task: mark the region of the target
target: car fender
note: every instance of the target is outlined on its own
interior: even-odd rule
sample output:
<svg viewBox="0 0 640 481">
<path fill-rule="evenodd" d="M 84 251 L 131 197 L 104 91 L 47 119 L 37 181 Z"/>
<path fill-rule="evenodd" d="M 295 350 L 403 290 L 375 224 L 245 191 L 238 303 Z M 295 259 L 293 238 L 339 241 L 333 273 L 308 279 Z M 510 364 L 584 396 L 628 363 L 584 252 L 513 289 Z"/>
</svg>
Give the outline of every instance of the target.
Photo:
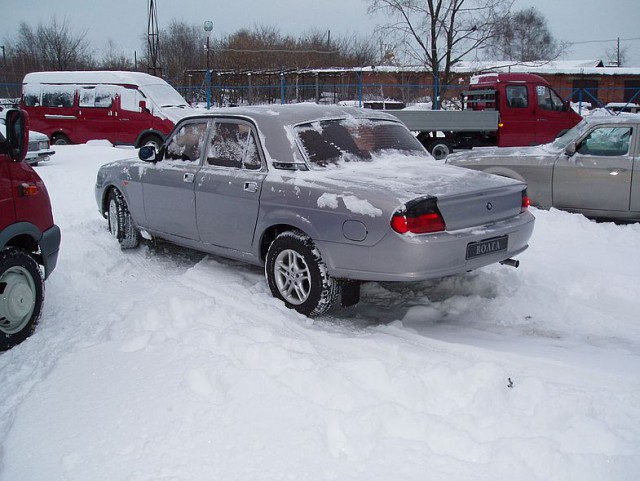
<svg viewBox="0 0 640 481">
<path fill-rule="evenodd" d="M 524 177 L 514 170 L 510 168 L 502 166 L 493 166 L 482 170 L 483 172 L 500 176 L 509 178 L 520 181 L 524 183 L 527 183 Z"/>
</svg>

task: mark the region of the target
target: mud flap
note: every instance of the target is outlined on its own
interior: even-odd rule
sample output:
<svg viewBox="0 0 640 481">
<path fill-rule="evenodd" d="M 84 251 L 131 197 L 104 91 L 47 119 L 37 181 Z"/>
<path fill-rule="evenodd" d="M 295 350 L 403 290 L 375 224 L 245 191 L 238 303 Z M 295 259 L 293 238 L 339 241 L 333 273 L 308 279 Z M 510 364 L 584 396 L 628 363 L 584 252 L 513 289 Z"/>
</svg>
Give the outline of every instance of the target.
<svg viewBox="0 0 640 481">
<path fill-rule="evenodd" d="M 359 281 L 347 280 L 343 280 L 341 288 L 341 303 L 342 307 L 348 307 L 352 306 L 356 304 L 360 301 L 360 288 L 361 284 Z"/>
</svg>

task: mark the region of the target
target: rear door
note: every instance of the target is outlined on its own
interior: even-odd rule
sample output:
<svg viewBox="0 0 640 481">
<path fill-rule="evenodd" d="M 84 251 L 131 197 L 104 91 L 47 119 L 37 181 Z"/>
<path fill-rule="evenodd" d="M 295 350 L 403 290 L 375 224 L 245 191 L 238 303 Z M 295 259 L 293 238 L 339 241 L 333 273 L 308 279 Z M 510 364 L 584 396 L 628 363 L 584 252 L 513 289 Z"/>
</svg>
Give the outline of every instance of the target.
<svg viewBox="0 0 640 481">
<path fill-rule="evenodd" d="M 632 150 L 638 128 L 626 125 L 612 124 L 595 126 L 577 145 L 576 153 L 571 157 L 561 155 L 555 165 L 553 179 L 553 203 L 555 207 L 573 210 L 588 210 L 603 211 L 601 215 L 606 216 L 606 211 L 619 212 L 629 210 L 634 157 Z"/>
<path fill-rule="evenodd" d="M 262 184 L 267 172 L 265 163 L 257 141 L 256 131 L 250 123 L 239 120 L 222 119 L 215 122 L 202 170 L 198 173 L 196 185 L 196 214 L 199 233 L 203 242 L 243 252 L 250 252 L 259 210 Z"/>
<path fill-rule="evenodd" d="M 200 169 L 202 156 L 207 137 L 209 119 L 198 119 L 184 122 L 174 132 L 161 152 L 163 159 L 146 168 L 143 174 L 143 199 L 147 228 L 159 233 L 163 233 L 197 241 L 199 237 L 196 221 L 196 208 L 195 189 L 196 175 Z"/>
</svg>

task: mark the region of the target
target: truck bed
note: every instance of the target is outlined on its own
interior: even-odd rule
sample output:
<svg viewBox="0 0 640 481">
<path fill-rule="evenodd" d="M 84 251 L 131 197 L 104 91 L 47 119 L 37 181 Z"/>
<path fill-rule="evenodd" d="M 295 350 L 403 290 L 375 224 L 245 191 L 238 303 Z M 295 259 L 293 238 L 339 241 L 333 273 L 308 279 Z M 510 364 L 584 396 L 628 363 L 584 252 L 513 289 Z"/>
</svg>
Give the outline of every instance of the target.
<svg viewBox="0 0 640 481">
<path fill-rule="evenodd" d="M 394 111 L 388 110 L 386 112 L 395 116 L 401 120 L 411 131 L 424 132 L 442 131 L 445 132 L 471 132 L 494 131 L 498 130 L 499 115 L 498 111 L 492 110 L 483 110 L 479 111 L 471 110 L 452 111 L 434 110 L 400 110 Z"/>
</svg>

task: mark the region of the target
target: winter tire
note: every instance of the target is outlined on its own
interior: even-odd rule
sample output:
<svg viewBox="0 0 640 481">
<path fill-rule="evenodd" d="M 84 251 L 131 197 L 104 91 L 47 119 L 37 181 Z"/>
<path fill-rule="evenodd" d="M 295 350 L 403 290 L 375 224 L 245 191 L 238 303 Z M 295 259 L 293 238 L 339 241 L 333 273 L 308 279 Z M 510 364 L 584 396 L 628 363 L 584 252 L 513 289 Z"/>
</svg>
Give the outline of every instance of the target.
<svg viewBox="0 0 640 481">
<path fill-rule="evenodd" d="M 436 160 L 441 160 L 445 158 L 450 154 L 452 150 L 450 145 L 445 141 L 433 141 L 429 146 L 428 150 L 431 154 Z"/>
<path fill-rule="evenodd" d="M 112 189 L 108 194 L 107 216 L 110 233 L 119 241 L 122 249 L 131 249 L 137 247 L 140 242 L 140 233 L 136 228 L 130 214 L 125 200 L 120 192 L 116 189 Z"/>
<path fill-rule="evenodd" d="M 54 145 L 70 145 L 71 143 L 70 139 L 65 135 L 63 134 L 54 134 L 52 137 L 52 142 L 50 142 Z"/>
<path fill-rule="evenodd" d="M 41 314 L 44 297 L 44 280 L 37 262 L 25 252 L 19 249 L 11 247 L 0 251 L 0 350 L 6 350 L 22 342 L 33 333 Z"/>
<path fill-rule="evenodd" d="M 313 316 L 323 314 L 334 304 L 340 293 L 340 283 L 328 275 L 326 266 L 318 250 L 311 239 L 300 231 L 287 231 L 277 236 L 270 246 L 266 256 L 265 271 L 266 278 L 273 296 L 284 301 L 286 306 L 308 316 Z"/>
</svg>

